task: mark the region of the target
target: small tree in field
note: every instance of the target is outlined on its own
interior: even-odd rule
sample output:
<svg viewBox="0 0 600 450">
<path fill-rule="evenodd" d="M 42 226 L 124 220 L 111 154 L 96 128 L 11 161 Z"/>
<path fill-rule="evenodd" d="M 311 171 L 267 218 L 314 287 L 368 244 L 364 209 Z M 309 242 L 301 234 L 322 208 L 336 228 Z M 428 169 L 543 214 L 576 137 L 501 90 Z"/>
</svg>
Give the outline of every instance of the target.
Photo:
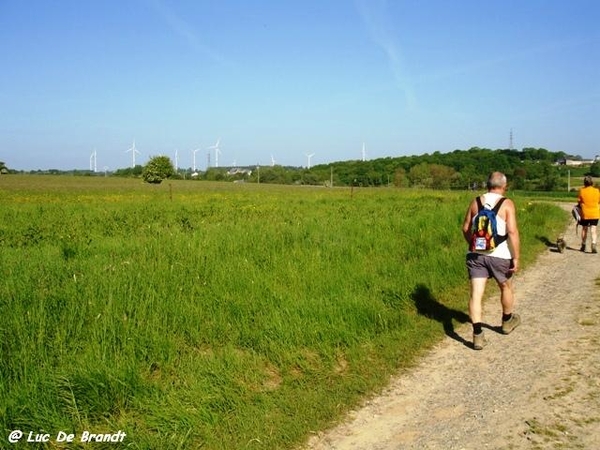
<svg viewBox="0 0 600 450">
<path fill-rule="evenodd" d="M 172 163 L 169 157 L 165 156 L 156 156 L 151 158 L 142 171 L 142 178 L 146 183 L 160 184 L 165 179 L 169 178 L 175 174 L 175 171 Z"/>
</svg>

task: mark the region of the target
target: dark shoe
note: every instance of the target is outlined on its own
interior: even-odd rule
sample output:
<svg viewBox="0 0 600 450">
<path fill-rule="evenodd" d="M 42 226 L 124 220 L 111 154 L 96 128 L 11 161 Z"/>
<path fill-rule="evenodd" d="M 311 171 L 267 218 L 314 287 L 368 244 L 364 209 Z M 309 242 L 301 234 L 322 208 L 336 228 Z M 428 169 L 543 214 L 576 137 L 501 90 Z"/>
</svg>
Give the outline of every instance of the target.
<svg viewBox="0 0 600 450">
<path fill-rule="evenodd" d="M 580 248 L 580 249 L 581 252 L 585 252 L 586 248 L 586 245 L 584 244 L 582 244 Z"/>
<path fill-rule="evenodd" d="M 592 244 L 592 253 L 597 253 L 597 249 L 596 244 Z"/>
<path fill-rule="evenodd" d="M 487 345 L 488 341 L 486 340 L 484 332 L 482 332 L 478 334 L 473 334 L 473 348 L 476 350 L 481 350 Z"/>
<path fill-rule="evenodd" d="M 502 333 L 506 335 L 512 332 L 521 322 L 520 316 L 518 314 L 514 313 L 513 313 L 510 319 L 502 322 Z"/>
</svg>

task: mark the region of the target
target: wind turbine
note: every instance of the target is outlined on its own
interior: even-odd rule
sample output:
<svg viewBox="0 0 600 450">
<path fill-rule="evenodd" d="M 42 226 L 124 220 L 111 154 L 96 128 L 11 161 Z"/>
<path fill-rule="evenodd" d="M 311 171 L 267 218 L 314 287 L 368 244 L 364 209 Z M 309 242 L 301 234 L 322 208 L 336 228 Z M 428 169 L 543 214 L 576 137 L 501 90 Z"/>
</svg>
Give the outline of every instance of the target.
<svg viewBox="0 0 600 450">
<path fill-rule="evenodd" d="M 272 167 L 276 165 L 276 162 L 272 154 L 271 155 L 271 165 Z"/>
<path fill-rule="evenodd" d="M 97 153 L 95 148 L 90 157 L 90 171 L 97 172 Z"/>
<path fill-rule="evenodd" d="M 136 148 L 135 144 L 135 140 L 134 140 L 131 148 L 130 148 L 125 152 L 127 153 L 131 151 L 132 153 L 132 168 L 135 168 L 135 155 L 136 153 L 140 154 L 140 153 Z"/>
<path fill-rule="evenodd" d="M 365 161 L 366 159 L 366 153 L 365 144 L 363 141 L 362 150 L 362 161 Z"/>
<path fill-rule="evenodd" d="M 175 173 L 179 172 L 178 171 L 178 149 L 175 149 Z"/>
<path fill-rule="evenodd" d="M 196 170 L 196 154 L 200 149 L 201 148 L 197 148 L 193 150 L 193 171 L 195 174 Z"/>
<path fill-rule="evenodd" d="M 312 156 L 314 156 L 315 153 L 310 153 L 312 154 L 306 154 L 308 161 L 307 169 L 308 168 L 309 170 L 311 166 L 310 164 Z"/>
<path fill-rule="evenodd" d="M 219 154 L 221 154 L 221 152 L 219 146 L 220 142 L 220 138 L 219 137 L 215 145 L 209 147 L 206 149 L 214 149 L 215 151 L 215 167 L 219 167 L 218 160 Z"/>
</svg>

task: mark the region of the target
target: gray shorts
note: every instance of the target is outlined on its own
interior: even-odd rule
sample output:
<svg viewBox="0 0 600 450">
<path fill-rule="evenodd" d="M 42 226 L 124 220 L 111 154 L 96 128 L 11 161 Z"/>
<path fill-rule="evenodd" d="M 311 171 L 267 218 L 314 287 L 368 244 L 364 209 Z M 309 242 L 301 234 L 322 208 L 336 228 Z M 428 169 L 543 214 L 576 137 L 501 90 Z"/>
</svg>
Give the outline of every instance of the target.
<svg viewBox="0 0 600 450">
<path fill-rule="evenodd" d="M 512 260 L 504 259 L 476 253 L 468 253 L 466 259 L 466 263 L 470 279 L 477 278 L 494 278 L 498 283 L 503 283 L 508 279 L 512 277 L 512 272 L 508 271 L 512 266 Z"/>
</svg>

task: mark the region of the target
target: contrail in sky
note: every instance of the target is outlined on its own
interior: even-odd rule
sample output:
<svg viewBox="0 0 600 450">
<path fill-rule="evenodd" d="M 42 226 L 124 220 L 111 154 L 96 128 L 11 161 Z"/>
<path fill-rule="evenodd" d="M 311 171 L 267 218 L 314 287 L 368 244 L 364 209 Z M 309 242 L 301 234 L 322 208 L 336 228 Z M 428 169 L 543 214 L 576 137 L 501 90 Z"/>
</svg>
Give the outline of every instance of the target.
<svg viewBox="0 0 600 450">
<path fill-rule="evenodd" d="M 181 37 L 196 51 L 204 55 L 215 62 L 222 64 L 228 64 L 228 62 L 223 56 L 201 41 L 193 27 L 179 16 L 166 4 L 161 0 L 151 0 L 149 3 L 158 14 L 167 24 L 173 32 Z"/>
<path fill-rule="evenodd" d="M 569 49 L 592 43 L 593 41 L 589 39 L 570 39 L 572 40 L 553 41 L 549 41 L 541 45 L 525 47 L 503 54 L 499 54 L 493 57 L 488 57 L 457 64 L 422 76 L 423 80 L 428 82 L 441 80 L 447 78 L 454 77 L 474 72 L 505 67 L 507 63 L 521 59 L 529 58 L 533 56 L 540 57 L 544 55 L 559 52 L 569 51 Z"/>
<path fill-rule="evenodd" d="M 388 14 L 386 14 L 387 4 L 387 0 L 356 0 L 357 9 L 372 40 L 382 49 L 386 56 L 391 70 L 398 86 L 402 91 L 406 100 L 406 104 L 409 109 L 415 109 L 417 103 L 412 81 L 408 72 L 406 64 L 402 57 L 401 48 L 394 35 L 392 26 L 387 19 Z"/>
</svg>

